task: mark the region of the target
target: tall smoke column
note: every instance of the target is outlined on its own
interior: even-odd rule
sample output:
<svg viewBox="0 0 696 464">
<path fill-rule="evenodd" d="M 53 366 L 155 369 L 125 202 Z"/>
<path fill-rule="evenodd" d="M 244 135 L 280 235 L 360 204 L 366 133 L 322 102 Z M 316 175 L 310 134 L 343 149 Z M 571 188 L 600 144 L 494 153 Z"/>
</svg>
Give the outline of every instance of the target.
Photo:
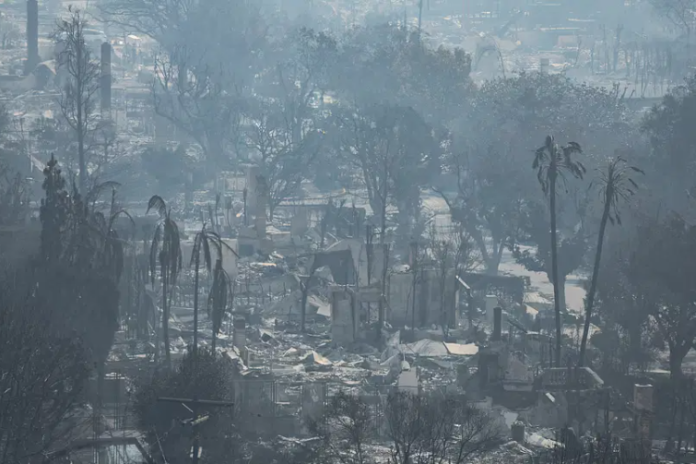
<svg viewBox="0 0 696 464">
<path fill-rule="evenodd" d="M 40 61 L 38 46 L 39 21 L 38 16 L 38 0 L 27 0 L 27 18 L 26 29 L 27 51 L 27 58 L 25 70 L 25 74 L 27 75 L 33 71 Z"/>
<path fill-rule="evenodd" d="M 111 68 L 112 56 L 112 51 L 110 43 L 104 42 L 101 47 L 101 80 L 100 84 L 101 96 L 101 111 L 103 117 L 108 114 L 111 108 L 112 88 Z"/>
</svg>

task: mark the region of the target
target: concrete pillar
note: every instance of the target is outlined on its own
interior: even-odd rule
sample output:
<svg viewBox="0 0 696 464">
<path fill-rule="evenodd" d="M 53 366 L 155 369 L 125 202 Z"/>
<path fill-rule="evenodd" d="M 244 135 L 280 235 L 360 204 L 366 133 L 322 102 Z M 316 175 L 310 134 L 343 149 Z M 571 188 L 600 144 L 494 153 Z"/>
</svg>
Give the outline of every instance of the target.
<svg viewBox="0 0 696 464">
<path fill-rule="evenodd" d="M 634 407 L 639 411 L 648 412 L 652 412 L 653 408 L 653 393 L 654 387 L 651 385 L 643 385 L 636 384 L 634 387 Z"/>
<path fill-rule="evenodd" d="M 650 463 L 651 455 L 652 432 L 651 429 L 651 418 L 653 411 L 653 397 L 654 387 L 651 385 L 640 385 L 636 384 L 634 387 L 634 407 L 637 413 L 636 422 L 637 437 L 636 437 L 638 457 L 640 463 Z"/>
<path fill-rule="evenodd" d="M 102 117 L 110 113 L 111 106 L 112 90 L 111 66 L 112 60 L 112 51 L 110 43 L 104 42 L 101 47 L 101 75 L 100 79 L 101 103 L 101 109 Z"/>
<path fill-rule="evenodd" d="M 485 296 L 485 302 L 486 320 L 489 325 L 492 326 L 494 322 L 494 308 L 498 306 L 498 299 L 496 295 L 489 295 L 491 294 Z"/>
<path fill-rule="evenodd" d="M 357 337 L 357 331 L 359 327 L 359 312 L 351 295 L 346 289 L 341 286 L 331 286 L 330 291 L 331 318 L 332 324 L 331 331 L 332 341 L 338 345 L 343 345 L 353 343 Z"/>
<path fill-rule="evenodd" d="M 26 30 L 27 52 L 27 60 L 25 64 L 25 75 L 30 74 L 40 62 L 38 43 L 39 25 L 38 4 L 38 0 L 27 0 L 27 17 Z"/>
<path fill-rule="evenodd" d="M 549 59 L 547 58 L 541 58 L 540 61 L 540 72 L 543 73 L 548 73 L 549 67 Z"/>
<path fill-rule="evenodd" d="M 494 312 L 494 316 L 493 331 L 491 341 L 500 341 L 502 338 L 502 307 L 496 306 L 493 311 Z"/>
</svg>

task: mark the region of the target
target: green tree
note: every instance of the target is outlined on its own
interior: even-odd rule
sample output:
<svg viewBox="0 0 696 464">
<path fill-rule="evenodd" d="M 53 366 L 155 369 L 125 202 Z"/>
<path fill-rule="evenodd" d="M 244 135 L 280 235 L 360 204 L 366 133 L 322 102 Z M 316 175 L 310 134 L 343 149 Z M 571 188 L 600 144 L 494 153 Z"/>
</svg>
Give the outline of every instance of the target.
<svg viewBox="0 0 696 464">
<path fill-rule="evenodd" d="M 588 200 L 583 192 L 581 198 L 559 198 L 557 202 L 557 264 L 559 299 L 562 312 L 566 308 L 565 287 L 567 276 L 584 264 L 588 248 L 588 232 L 585 224 L 588 216 Z M 548 205 L 541 202 L 526 200 L 522 206 L 520 222 L 517 227 L 517 234 L 513 237 L 512 254 L 517 263 L 523 265 L 528 271 L 545 273 L 549 282 L 553 282 L 551 245 L 549 224 L 550 218 Z M 524 248 L 520 242 L 532 242 L 533 248 Z M 573 196 L 579 193 L 574 188 Z"/>
<path fill-rule="evenodd" d="M 469 92 L 462 103 L 463 107 L 447 126 L 451 131 L 443 165 L 445 175 L 440 177 L 436 185 L 437 190 L 447 194 L 453 219 L 464 226 L 475 241 L 487 272 L 497 274 L 501 256 L 507 246 L 515 243 L 530 219 L 527 206 L 533 201 L 538 187 L 531 176 L 517 168 L 524 154 L 519 147 L 536 146 L 538 134 L 554 134 L 558 140 L 583 140 L 586 167 L 593 168 L 604 165 L 604 159 L 592 154 L 611 152 L 636 140 L 636 130 L 630 119 L 631 113 L 623 104 L 622 94 L 618 88 L 607 89 L 578 84 L 561 75 L 538 73 L 522 73 L 517 76 L 486 81 L 475 91 Z M 543 229 L 543 240 L 548 241 L 548 219 Z M 567 211 L 564 198 L 559 198 L 559 208 Z M 550 266 L 545 269 L 534 269 L 550 273 Z M 559 265 L 563 267 L 563 258 L 559 258 Z"/>
<path fill-rule="evenodd" d="M 641 129 L 650 141 L 650 156 L 640 165 L 651 173 L 645 186 L 657 194 L 662 203 L 669 204 L 670 209 L 685 215 L 693 208 L 692 199 L 696 193 L 696 170 L 693 161 L 696 150 L 696 133 L 693 129 L 693 122 L 696 117 L 696 75 L 693 75 L 682 85 L 674 87 L 668 94 L 663 97 L 661 102 L 653 107 L 641 122 Z"/>
<path fill-rule="evenodd" d="M 696 341 L 696 316 L 695 305 L 692 297 L 696 286 L 693 281 L 694 263 L 686 257 L 692 256 L 696 251 L 696 227 L 689 224 L 678 215 L 673 214 L 661 221 L 646 219 L 638 226 L 635 240 L 631 244 L 630 253 L 624 271 L 634 293 L 642 296 L 649 313 L 662 338 L 669 349 L 669 367 L 672 378 L 676 380 L 683 378 L 682 365 L 684 359 Z"/>
<path fill-rule="evenodd" d="M 171 288 L 176 282 L 182 267 L 182 256 L 179 231 L 177 223 L 173 220 L 171 210 L 160 196 L 155 195 L 150 198 L 147 211 L 156 210 L 160 217 L 160 221 L 155 230 L 150 248 L 150 274 L 151 282 L 154 288 L 158 264 L 162 286 L 162 333 L 164 340 L 166 365 L 170 367 L 171 363 L 169 332 L 169 314 L 171 295 Z M 156 348 L 159 353 L 159 341 Z"/>
<path fill-rule="evenodd" d="M 561 306 L 559 287 L 557 225 L 557 212 L 556 205 L 558 181 L 564 182 L 567 175 L 582 179 L 586 169 L 580 162 L 573 160 L 574 155 L 582 153 L 581 146 L 573 141 L 562 147 L 556 144 L 552 136 L 547 136 L 544 145 L 536 150 L 532 168 L 537 171 L 537 179 L 544 194 L 549 197 L 550 213 L 551 243 L 552 277 L 552 282 L 554 290 L 554 307 L 556 323 L 556 341 L 555 362 L 556 366 L 560 367 L 561 338 L 562 334 L 561 325 Z"/>
<path fill-rule="evenodd" d="M 368 200 L 375 216 L 380 220 L 380 237 L 384 237 L 387 225 L 387 209 L 390 204 L 396 205 L 402 217 L 414 218 L 420 214 L 420 187 L 427 185 L 440 170 L 439 147 L 438 137 L 417 111 L 412 108 L 386 104 L 372 104 L 358 107 L 353 106 L 335 109 L 336 148 L 346 162 L 354 169 L 360 172 L 368 195 Z"/>
<path fill-rule="evenodd" d="M 461 153 L 453 153 L 447 158 L 446 168 L 448 172 L 456 175 L 457 183 L 456 197 L 450 198 L 441 188 L 433 188 L 447 204 L 452 220 L 470 236 L 481 257 L 486 273 L 497 275 L 504 250 L 511 245 L 517 237 L 523 218 L 523 208 L 529 196 L 529 184 L 527 179 L 521 178 L 515 164 L 515 158 L 511 153 L 504 155 L 498 152 L 488 152 L 486 156 L 478 156 L 478 152 L 466 150 Z"/>
<path fill-rule="evenodd" d="M 644 173 L 638 167 L 629 166 L 623 158 L 617 157 L 609 162 L 605 172 L 600 172 L 601 194 L 603 205 L 603 210 L 600 222 L 597 246 L 595 251 L 595 255 L 590 287 L 586 298 L 585 319 L 583 333 L 581 341 L 578 365 L 583 366 L 592 313 L 594 307 L 606 228 L 608 223 L 621 225 L 621 217 L 618 207 L 620 202 L 626 200 L 635 193 L 638 187 L 636 183 L 628 174 L 632 173 Z"/>
</svg>

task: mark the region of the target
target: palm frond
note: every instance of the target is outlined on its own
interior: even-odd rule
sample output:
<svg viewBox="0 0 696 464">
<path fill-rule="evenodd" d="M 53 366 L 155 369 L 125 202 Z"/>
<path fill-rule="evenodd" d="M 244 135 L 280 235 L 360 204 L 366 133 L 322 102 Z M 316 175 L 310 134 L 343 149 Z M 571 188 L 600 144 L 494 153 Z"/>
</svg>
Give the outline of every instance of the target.
<svg viewBox="0 0 696 464">
<path fill-rule="evenodd" d="M 229 276 L 222 267 L 222 260 L 218 259 L 215 264 L 215 268 L 213 272 L 213 282 L 208 300 L 207 312 L 213 323 L 213 330 L 214 334 L 219 333 L 225 313 L 228 307 L 228 300 L 230 285 L 230 280 Z"/>
<path fill-rule="evenodd" d="M 236 251 L 228 244 L 223 240 L 221 238 L 220 243 L 220 245 L 235 255 L 235 257 L 239 259 L 240 257 Z"/>
<path fill-rule="evenodd" d="M 210 272 L 212 271 L 212 262 L 210 248 L 210 241 L 211 243 L 210 236 L 202 230 L 202 248 L 203 252 L 204 264 L 205 268 Z"/>
<path fill-rule="evenodd" d="M 150 260 L 149 258 L 150 269 L 151 283 L 154 287 L 159 250 L 162 236 L 162 225 L 158 225 L 155 230 L 150 248 Z"/>
<path fill-rule="evenodd" d="M 97 211 L 92 214 L 89 218 L 93 224 L 95 228 L 101 232 L 110 229 L 107 225 L 106 218 L 102 212 Z"/>
<path fill-rule="evenodd" d="M 555 141 L 553 136 L 549 135 L 545 138 L 544 148 L 549 152 L 547 153 L 553 153 L 554 151 Z"/>
<path fill-rule="evenodd" d="M 215 217 L 213 212 L 213 208 L 211 204 L 209 204 L 207 205 L 209 218 L 213 227 L 215 227 Z"/>
<path fill-rule="evenodd" d="M 113 181 L 107 181 L 102 183 L 97 184 L 91 189 L 87 193 L 84 198 L 85 204 L 90 204 L 98 200 L 101 195 L 107 190 L 112 190 L 118 189 L 121 185 L 120 183 Z"/>
<path fill-rule="evenodd" d="M 164 223 L 164 229 L 163 248 L 166 248 L 167 268 L 169 272 L 169 279 L 172 283 L 176 281 L 182 266 L 182 256 L 179 231 L 178 226 L 175 221 L 172 220 L 169 213 Z"/>
<path fill-rule="evenodd" d="M 122 274 L 124 266 L 124 254 L 123 243 L 115 230 L 110 233 L 111 242 L 109 247 L 110 251 L 109 261 L 113 266 L 116 282 L 120 281 Z"/>
<path fill-rule="evenodd" d="M 582 149 L 580 145 L 576 142 L 574 142 L 570 141 L 563 149 L 564 155 L 569 156 L 575 154 L 580 154 L 582 153 Z"/>
<path fill-rule="evenodd" d="M 194 237 L 192 250 L 190 262 L 188 267 L 193 267 L 195 263 L 195 260 L 200 258 L 199 254 L 203 239 L 201 233 L 199 232 Z"/>
<path fill-rule="evenodd" d="M 217 248 L 216 253 L 217 251 L 217 256 L 221 256 L 222 250 L 223 248 L 229 251 L 234 254 L 238 259 L 239 257 L 238 253 L 228 244 L 224 240 L 217 232 L 211 231 L 207 231 L 207 234 L 212 238 L 214 243 Z"/>
<path fill-rule="evenodd" d="M 161 197 L 157 195 L 153 195 L 148 202 L 148 207 L 146 213 L 147 214 L 152 210 L 156 210 L 161 217 L 167 216 L 167 209 L 165 201 Z"/>
<path fill-rule="evenodd" d="M 599 176 L 601 188 L 601 194 L 609 212 L 609 221 L 612 225 L 616 224 L 621 225 L 621 218 L 619 212 L 619 204 L 621 200 L 627 201 L 639 190 L 639 185 L 629 176 L 630 172 L 644 174 L 643 170 L 634 166 L 628 165 L 627 161 L 620 156 L 611 159 L 604 170 L 600 171 Z"/>
<path fill-rule="evenodd" d="M 586 170 L 585 166 L 580 162 L 573 159 L 573 155 L 582 153 L 582 148 L 577 142 L 569 142 L 566 146 L 560 147 L 555 143 L 553 136 L 547 136 L 544 145 L 536 150 L 532 166 L 537 172 L 537 179 L 542 189 L 543 194 L 548 196 L 551 185 L 555 185 L 559 179 L 561 183 L 566 184 L 568 174 L 573 177 L 580 179 L 584 177 Z"/>
<path fill-rule="evenodd" d="M 113 225 L 118 218 L 118 217 L 123 216 L 127 217 L 132 227 L 135 228 L 135 222 L 133 218 L 129 212 L 122 208 L 111 212 L 108 227 L 110 231 L 113 227 Z"/>
</svg>

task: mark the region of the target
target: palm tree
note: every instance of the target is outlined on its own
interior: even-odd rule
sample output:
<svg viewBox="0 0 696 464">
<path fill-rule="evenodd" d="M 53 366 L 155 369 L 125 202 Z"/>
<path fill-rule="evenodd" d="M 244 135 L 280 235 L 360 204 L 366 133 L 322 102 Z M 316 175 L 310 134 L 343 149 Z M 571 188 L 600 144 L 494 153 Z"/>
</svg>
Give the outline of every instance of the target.
<svg viewBox="0 0 696 464">
<path fill-rule="evenodd" d="M 559 180 L 565 183 L 568 175 L 578 179 L 582 179 L 586 171 L 585 167 L 578 161 L 573 160 L 573 155 L 582 153 L 580 145 L 575 142 L 570 142 L 565 146 L 560 146 L 556 144 L 552 136 L 547 136 L 544 145 L 536 150 L 532 168 L 537 170 L 537 178 L 544 194 L 549 196 L 551 227 L 552 282 L 554 290 L 554 303 L 556 330 L 556 342 L 555 363 L 556 367 L 560 367 L 561 336 L 561 321 L 560 292 L 558 274 L 557 223 L 556 196 L 556 188 Z"/>
<path fill-rule="evenodd" d="M 191 351 L 192 357 L 192 368 L 195 376 L 197 371 L 198 347 L 198 300 L 200 276 L 201 254 L 203 259 L 203 264 L 209 273 L 212 271 L 212 260 L 211 247 L 217 255 L 216 264 L 216 269 L 218 285 L 222 285 L 220 281 L 224 278 L 219 274 L 224 272 L 222 265 L 222 249 L 225 247 L 238 257 L 237 253 L 222 240 L 219 234 L 206 228 L 206 225 L 204 221 L 201 231 L 195 235 L 191 259 L 190 266 L 194 267 L 194 328 L 193 343 Z M 198 442 L 198 435 L 196 434 L 194 439 L 193 448 L 193 456 L 198 456 L 199 445 Z M 193 416 L 198 417 L 197 397 L 194 392 Z M 222 306 L 223 300 L 226 300 L 226 295 L 219 289 L 219 303 L 223 308 L 227 305 Z M 223 313 L 225 311 L 220 311 L 219 318 L 221 324 Z M 213 274 L 213 284 L 215 285 L 216 276 Z M 214 335 L 213 339 L 215 343 L 215 319 L 214 322 Z"/>
<path fill-rule="evenodd" d="M 113 273 L 116 283 L 120 280 L 123 271 L 125 254 L 124 249 L 124 244 L 128 242 L 120 237 L 115 227 L 117 220 L 122 216 L 128 219 L 130 225 L 134 234 L 135 223 L 131 215 L 125 209 L 117 207 L 116 198 L 116 189 L 112 186 L 112 194 L 110 210 L 108 218 L 102 212 L 93 212 L 91 216 L 92 229 L 96 231 L 101 238 L 102 243 L 99 248 L 96 258 L 101 264 L 104 269 L 110 269 Z M 97 188 L 101 188 L 100 184 Z"/>
<path fill-rule="evenodd" d="M 225 275 L 222 266 L 223 253 L 222 255 L 223 246 L 237 256 L 237 253 L 228 245 L 223 241 L 219 234 L 213 231 L 207 229 L 205 222 L 201 230 L 195 235 L 190 265 L 194 268 L 194 335 L 192 351 L 195 359 L 198 342 L 198 299 L 201 263 L 208 272 L 212 273 L 212 258 L 211 247 L 216 254 L 216 270 L 218 281 L 217 286 L 223 285 L 224 280 L 230 281 Z M 220 289 L 217 297 L 219 306 L 226 307 L 226 297 Z M 213 275 L 213 284 L 215 285 L 216 276 Z M 219 314 L 221 324 L 223 314 Z M 225 305 L 221 305 L 224 301 Z"/>
<path fill-rule="evenodd" d="M 154 288 L 157 265 L 159 264 L 162 287 L 162 332 L 164 340 L 166 365 L 171 366 L 170 344 L 168 327 L 170 308 L 170 289 L 175 283 L 182 268 L 182 256 L 178 226 L 172 218 L 171 210 L 160 196 L 154 195 L 149 199 L 147 212 L 153 209 L 157 211 L 160 217 L 160 221 L 155 230 L 150 249 L 150 266 L 151 282 Z M 159 343 L 156 348 L 159 349 Z"/>
<path fill-rule="evenodd" d="M 632 172 L 644 174 L 642 170 L 636 167 L 628 165 L 622 157 L 617 157 L 609 162 L 605 172 L 601 172 L 599 178 L 602 186 L 600 192 L 603 202 L 603 211 L 600 224 L 590 288 L 586 298 L 585 321 L 579 356 L 578 366 L 583 367 L 590 324 L 597 288 L 603 245 L 607 223 L 621 225 L 621 218 L 618 208 L 619 201 L 626 200 L 635 193 L 638 187 L 637 183 L 628 175 Z"/>
<path fill-rule="evenodd" d="M 213 273 L 213 280 L 208 300 L 207 312 L 213 323 L 212 351 L 214 356 L 216 348 L 217 335 L 221 329 L 224 316 L 227 311 L 232 309 L 234 300 L 234 293 L 233 282 L 222 266 L 222 259 L 217 259 Z"/>
</svg>

